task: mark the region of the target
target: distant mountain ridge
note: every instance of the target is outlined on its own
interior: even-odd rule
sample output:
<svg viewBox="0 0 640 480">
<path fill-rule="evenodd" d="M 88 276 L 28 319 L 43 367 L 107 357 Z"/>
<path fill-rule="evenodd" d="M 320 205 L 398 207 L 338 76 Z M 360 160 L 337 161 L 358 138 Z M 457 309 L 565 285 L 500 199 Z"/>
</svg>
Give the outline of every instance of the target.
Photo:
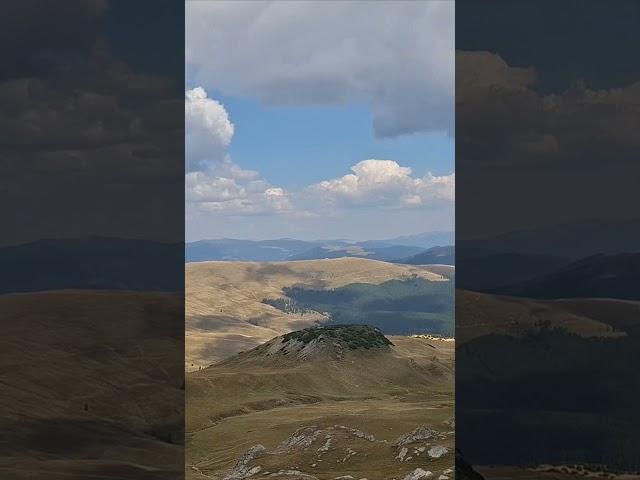
<svg viewBox="0 0 640 480">
<path fill-rule="evenodd" d="M 185 244 L 185 261 L 192 262 L 215 260 L 240 261 L 278 261 L 285 260 L 291 256 L 300 254 L 313 248 L 316 243 L 291 239 L 279 239 L 259 241 L 230 239 L 217 239 L 215 240 L 202 240 Z"/>
<path fill-rule="evenodd" d="M 418 247 L 402 246 L 398 245 L 375 247 L 364 247 L 360 245 L 333 245 L 329 244 L 316 247 L 304 253 L 289 257 L 288 260 L 310 260 L 328 258 L 355 257 L 359 257 L 385 261 L 391 261 L 404 256 L 412 255 L 423 250 Z"/>
<path fill-rule="evenodd" d="M 0 279 L 0 293 L 34 292 L 48 290 L 73 289 L 95 289 L 153 291 L 181 291 L 184 286 L 183 263 L 182 259 L 183 249 L 182 244 L 103 237 L 89 237 L 70 239 L 45 239 L 25 244 L 0 248 L 0 265 L 2 269 L 2 275 Z"/>
<path fill-rule="evenodd" d="M 494 289 L 494 293 L 523 297 L 540 298 L 612 298 L 632 300 L 640 300 L 640 253 L 626 253 L 628 254 L 607 255 L 601 254 L 588 257 L 572 263 L 558 270 L 523 282 L 508 286 Z"/>
<path fill-rule="evenodd" d="M 471 290 L 487 292 L 554 272 L 570 263 L 568 259 L 557 257 L 541 255 L 522 254 L 513 252 L 502 252 L 496 253 L 489 251 L 479 251 L 460 247 L 457 253 L 461 266 L 458 270 L 456 279 L 458 287 Z"/>
<path fill-rule="evenodd" d="M 616 298 L 637 298 L 633 283 L 636 274 L 629 270 L 633 268 L 632 257 L 613 257 L 640 252 L 640 220 L 610 221 L 591 220 L 561 225 L 555 225 L 524 231 L 514 231 L 491 237 L 459 241 L 456 249 L 459 265 L 457 272 L 457 286 L 472 290 L 538 298 L 557 298 L 569 296 L 583 297 L 591 295 L 612 295 Z M 616 264 L 623 258 L 632 262 L 627 265 Z M 628 275 L 629 285 L 624 285 L 621 275 Z M 612 277 L 605 281 L 603 275 L 618 275 L 617 281 Z M 607 271 L 611 268 L 615 269 L 614 273 Z M 593 276 L 589 281 L 588 274 Z"/>
<path fill-rule="evenodd" d="M 640 218 L 621 221 L 614 221 L 594 220 L 547 226 L 534 229 L 509 232 L 486 238 L 470 239 L 457 242 L 457 246 L 462 250 L 473 249 L 496 253 L 510 252 L 531 255 L 539 255 L 561 257 L 575 260 L 597 254 L 613 254 L 640 251 Z"/>
<path fill-rule="evenodd" d="M 435 246 L 454 244 L 454 232 L 432 232 L 422 234 L 399 237 L 387 240 L 348 241 L 343 239 L 307 241 L 285 238 L 281 239 L 263 240 L 212 239 L 185 243 L 185 262 L 216 261 L 282 261 L 348 257 L 359 257 L 385 261 L 391 261 L 412 256 Z"/>
<path fill-rule="evenodd" d="M 455 265 L 455 247 L 452 245 L 448 245 L 444 246 L 437 246 L 408 257 L 397 260 L 393 263 L 398 263 L 414 265 Z"/>
<path fill-rule="evenodd" d="M 411 235 L 397 237 L 387 240 L 387 242 L 397 245 L 413 246 L 428 249 L 436 246 L 445 245 L 455 245 L 455 231 L 435 231 L 433 232 L 429 232 Z"/>
</svg>

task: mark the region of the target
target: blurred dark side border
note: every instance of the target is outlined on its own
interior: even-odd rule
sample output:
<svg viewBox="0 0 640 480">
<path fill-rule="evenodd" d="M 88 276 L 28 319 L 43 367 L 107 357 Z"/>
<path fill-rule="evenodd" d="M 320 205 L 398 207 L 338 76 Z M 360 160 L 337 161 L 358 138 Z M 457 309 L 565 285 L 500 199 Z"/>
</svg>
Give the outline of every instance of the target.
<svg viewBox="0 0 640 480">
<path fill-rule="evenodd" d="M 74 0 L 59 2 L 29 0 L 0 3 L 0 263 L 0 430 L 0 477 L 14 479 L 43 478 L 182 479 L 184 472 L 184 4 L 167 0 Z"/>
<path fill-rule="evenodd" d="M 640 417 L 634 399 L 640 388 L 640 237 L 640 142 L 637 134 L 640 124 L 639 3 L 629 1 L 609 2 L 589 1 L 529 2 L 457 0 L 456 5 L 456 288 L 456 438 L 461 457 L 459 478 L 546 478 L 560 479 L 587 476 L 640 478 Z"/>
</svg>

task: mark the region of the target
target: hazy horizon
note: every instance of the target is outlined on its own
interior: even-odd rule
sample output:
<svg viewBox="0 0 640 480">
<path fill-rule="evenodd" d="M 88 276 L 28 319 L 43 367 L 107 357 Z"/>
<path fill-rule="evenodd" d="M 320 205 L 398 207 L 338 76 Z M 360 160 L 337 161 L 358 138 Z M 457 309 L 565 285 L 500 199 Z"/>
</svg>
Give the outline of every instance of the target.
<svg viewBox="0 0 640 480">
<path fill-rule="evenodd" d="M 390 241 L 405 237 L 413 237 L 432 234 L 454 234 L 455 230 L 434 230 L 432 231 L 427 231 L 410 234 L 403 234 L 390 237 L 372 237 L 360 238 L 338 237 L 315 237 L 304 238 L 287 236 L 277 237 L 259 237 L 255 238 L 233 237 L 222 236 L 202 238 L 195 240 L 185 240 L 185 243 L 194 243 L 200 241 L 234 240 L 245 241 L 266 241 L 289 240 L 293 240 L 309 242 L 320 241 L 341 241 L 358 243 L 356 242 L 375 241 Z"/>
</svg>

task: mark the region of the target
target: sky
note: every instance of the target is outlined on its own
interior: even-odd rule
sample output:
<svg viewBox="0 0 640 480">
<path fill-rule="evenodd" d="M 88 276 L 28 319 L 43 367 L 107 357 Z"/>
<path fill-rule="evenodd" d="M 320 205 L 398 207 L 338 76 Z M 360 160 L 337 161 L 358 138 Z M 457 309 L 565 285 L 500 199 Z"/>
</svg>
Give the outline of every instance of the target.
<svg viewBox="0 0 640 480">
<path fill-rule="evenodd" d="M 288 237 L 304 239 L 347 238 L 359 240 L 454 229 L 455 181 L 454 156 L 454 2 L 217 2 L 187 2 L 185 32 L 186 208 L 186 241 L 223 237 L 257 239 Z"/>
<path fill-rule="evenodd" d="M 46 238 L 116 237 L 181 242 L 184 234 L 184 209 L 183 157 L 185 136 L 182 109 L 184 94 L 184 38 L 183 5 L 170 0 L 133 2 L 111 2 L 104 0 L 80 0 L 60 3 L 24 2 L 2 2 L 0 10 L 0 127 L 3 137 L 0 147 L 0 215 L 4 221 L 0 245 L 13 245 Z M 149 16 L 150 5 L 155 13 Z"/>
<path fill-rule="evenodd" d="M 456 91 L 457 239 L 495 236 L 507 232 L 587 221 L 623 221 L 638 218 L 640 165 L 638 161 L 640 116 L 640 63 L 628 60 L 636 57 L 640 38 L 640 3 L 626 0 L 613 3 L 569 0 L 559 5 L 548 3 L 543 9 L 533 2 L 459 0 L 456 4 Z"/>
</svg>

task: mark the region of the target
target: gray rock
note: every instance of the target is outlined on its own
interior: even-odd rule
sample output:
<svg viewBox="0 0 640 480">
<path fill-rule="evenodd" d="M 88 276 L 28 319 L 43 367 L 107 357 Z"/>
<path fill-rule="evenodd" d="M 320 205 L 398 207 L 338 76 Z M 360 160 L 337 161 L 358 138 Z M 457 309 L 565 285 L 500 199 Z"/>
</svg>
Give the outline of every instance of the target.
<svg viewBox="0 0 640 480">
<path fill-rule="evenodd" d="M 329 438 L 327 438 L 325 443 L 320 447 L 318 448 L 317 452 L 320 453 L 326 452 L 329 451 L 330 447 L 331 447 L 332 439 L 330 436 Z"/>
<path fill-rule="evenodd" d="M 273 477 L 281 477 L 283 476 L 290 477 L 290 480 L 317 480 L 317 477 L 309 475 L 297 470 L 280 470 L 280 471 L 273 473 L 268 476 Z"/>
<path fill-rule="evenodd" d="M 421 480 L 426 479 L 432 476 L 434 474 L 430 471 L 426 471 L 421 468 L 416 468 L 416 469 L 405 476 L 403 480 Z"/>
<path fill-rule="evenodd" d="M 340 425 L 335 425 L 334 428 L 348 431 L 351 434 L 356 437 L 364 439 L 370 442 L 375 442 L 375 439 L 373 435 L 367 434 L 360 430 L 355 428 L 351 428 L 346 426 Z"/>
<path fill-rule="evenodd" d="M 406 447 L 402 447 L 400 451 L 396 457 L 398 459 L 402 462 L 407 454 L 408 453 L 408 449 Z"/>
<path fill-rule="evenodd" d="M 260 466 L 252 467 L 248 465 L 253 461 L 266 453 L 266 449 L 263 445 L 259 444 L 252 447 L 239 458 L 234 467 L 222 480 L 242 480 L 260 471 Z"/>
<path fill-rule="evenodd" d="M 278 452 L 294 450 L 301 450 L 308 447 L 319 437 L 322 432 L 322 430 L 316 427 L 313 426 L 309 427 L 303 427 L 297 430 L 287 439 L 278 446 L 276 450 Z"/>
<path fill-rule="evenodd" d="M 449 450 L 445 447 L 441 446 L 433 446 L 427 452 L 430 457 L 435 458 L 439 458 L 447 454 Z"/>
<path fill-rule="evenodd" d="M 395 445 L 399 446 L 403 446 L 417 441 L 420 441 L 438 437 L 439 432 L 425 426 L 422 426 L 417 428 L 411 432 L 406 433 L 402 435 L 395 441 Z"/>
</svg>

